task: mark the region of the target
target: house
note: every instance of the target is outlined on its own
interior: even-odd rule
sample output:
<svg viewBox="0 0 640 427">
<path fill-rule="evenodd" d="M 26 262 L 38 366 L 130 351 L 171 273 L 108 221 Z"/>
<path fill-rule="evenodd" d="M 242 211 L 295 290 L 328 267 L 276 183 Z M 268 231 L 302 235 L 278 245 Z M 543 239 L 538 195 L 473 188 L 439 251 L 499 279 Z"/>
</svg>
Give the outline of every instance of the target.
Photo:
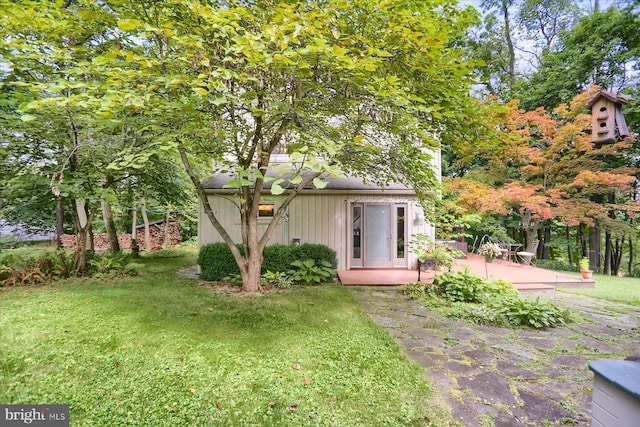
<svg viewBox="0 0 640 427">
<path fill-rule="evenodd" d="M 56 236 L 54 231 L 45 229 L 37 230 L 33 230 L 26 226 L 19 224 L 11 224 L 4 220 L 0 220 L 0 239 L 16 242 L 32 244 L 39 244 L 50 245 L 55 244 Z"/>
<path fill-rule="evenodd" d="M 327 178 L 328 185 L 322 189 L 310 188 L 302 191 L 291 203 L 284 218 L 280 221 L 269 244 L 298 244 L 311 243 L 327 245 L 337 252 L 339 270 L 371 268 L 393 268 L 416 269 L 417 257 L 407 248 L 413 234 L 425 234 L 435 239 L 435 226 L 425 221 L 424 213 L 414 190 L 401 184 L 392 184 L 384 188 L 364 182 L 358 177 L 345 178 Z M 237 190 L 223 187 L 233 178 L 229 175 L 217 174 L 211 180 L 204 182 L 210 205 L 219 219 L 234 241 L 241 242 L 240 219 Z M 285 195 L 275 196 L 270 193 L 267 183 L 259 211 L 259 232 L 263 233 Z M 199 247 L 209 243 L 223 241 L 206 216 L 204 208 L 199 206 L 198 239 Z M 440 172 L 439 156 L 434 163 Z"/>
</svg>

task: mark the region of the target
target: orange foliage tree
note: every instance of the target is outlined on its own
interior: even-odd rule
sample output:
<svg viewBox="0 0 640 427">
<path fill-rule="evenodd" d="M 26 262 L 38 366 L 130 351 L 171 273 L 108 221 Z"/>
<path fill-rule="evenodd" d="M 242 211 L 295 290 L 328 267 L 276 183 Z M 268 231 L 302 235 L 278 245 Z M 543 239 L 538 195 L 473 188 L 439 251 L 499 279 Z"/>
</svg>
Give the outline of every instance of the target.
<svg viewBox="0 0 640 427">
<path fill-rule="evenodd" d="M 499 108 L 493 108 L 489 123 L 497 132 L 499 142 L 490 150 L 484 148 L 476 153 L 476 166 L 462 178 L 453 178 L 445 183 L 456 196 L 456 202 L 466 208 L 480 212 L 517 216 L 529 250 L 532 248 L 541 228 L 553 218 L 569 226 L 584 225 L 616 232 L 622 236 L 629 232 L 627 219 L 634 217 L 639 207 L 631 197 L 636 170 L 629 167 L 625 154 L 630 146 L 629 140 L 596 147 L 590 140 L 591 117 L 585 107 L 596 88 L 592 88 L 550 112 L 542 108 L 527 112 L 518 108 L 517 101 L 512 101 Z M 599 254 L 599 248 L 592 248 L 592 253 Z M 599 265 L 599 259 L 592 259 L 592 263 Z"/>
</svg>

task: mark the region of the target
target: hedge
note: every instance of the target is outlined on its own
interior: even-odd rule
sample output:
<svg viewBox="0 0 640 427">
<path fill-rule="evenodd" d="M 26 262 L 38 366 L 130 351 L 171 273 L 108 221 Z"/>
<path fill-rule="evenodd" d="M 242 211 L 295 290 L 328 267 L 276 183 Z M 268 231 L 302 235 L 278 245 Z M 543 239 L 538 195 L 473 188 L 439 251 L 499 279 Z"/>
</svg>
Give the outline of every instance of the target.
<svg viewBox="0 0 640 427">
<path fill-rule="evenodd" d="M 337 268 L 337 253 L 326 245 L 308 243 L 299 246 L 276 244 L 265 247 L 263 254 L 264 258 L 261 273 L 269 271 L 276 272 L 285 272 L 291 269 L 290 263 L 298 260 L 303 261 L 307 259 L 313 259 L 318 265 L 323 261 L 328 262 L 333 268 Z M 200 277 L 204 280 L 214 281 L 240 274 L 239 269 L 228 246 L 224 243 L 207 244 L 200 249 L 198 260 L 201 270 Z M 243 252 L 242 245 L 237 246 Z"/>
</svg>

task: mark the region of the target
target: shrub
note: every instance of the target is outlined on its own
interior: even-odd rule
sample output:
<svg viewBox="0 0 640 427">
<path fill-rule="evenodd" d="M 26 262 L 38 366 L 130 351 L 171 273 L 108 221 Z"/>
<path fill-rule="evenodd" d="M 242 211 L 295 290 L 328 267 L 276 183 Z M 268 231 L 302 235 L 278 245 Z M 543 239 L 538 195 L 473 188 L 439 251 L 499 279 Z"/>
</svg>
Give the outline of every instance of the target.
<svg viewBox="0 0 640 427">
<path fill-rule="evenodd" d="M 76 274 L 77 268 L 77 260 L 72 252 L 61 250 L 49 252 L 40 257 L 37 262 L 38 267 L 46 276 L 51 277 L 68 278 Z"/>
<path fill-rule="evenodd" d="M 227 244 L 223 242 L 219 242 L 206 245 L 201 248 L 198 258 L 198 263 L 201 269 L 200 277 L 204 280 L 213 281 L 221 280 L 225 278 L 240 274 L 237 264 Z M 238 245 L 239 250 L 243 251 L 242 246 Z"/>
<path fill-rule="evenodd" d="M 133 255 L 134 254 L 121 251 L 115 254 L 105 254 L 97 257 L 89 261 L 89 263 L 92 268 L 91 274 L 92 273 L 99 276 L 114 277 L 120 277 L 128 275 L 136 275 L 142 266 L 142 264 L 132 263 Z"/>
<path fill-rule="evenodd" d="M 276 244 L 265 247 L 263 254 L 264 258 L 262 268 L 263 275 L 266 271 L 278 272 L 287 272 L 290 268 L 290 263 L 298 259 L 295 254 L 295 251 L 298 247 L 291 245 Z"/>
<path fill-rule="evenodd" d="M 333 270 L 337 267 L 337 256 L 335 251 L 325 245 L 317 244 L 304 244 L 300 246 L 276 244 L 265 247 L 263 255 L 262 275 L 268 271 L 285 273 L 291 270 L 291 263 L 297 261 L 304 261 L 310 259 L 318 266 L 328 263 Z M 214 281 L 240 274 L 239 269 L 226 243 L 220 242 L 202 246 L 198 258 L 198 263 L 201 268 L 201 279 Z M 242 251 L 242 245 L 237 246 Z"/>
<path fill-rule="evenodd" d="M 563 309 L 552 303 L 544 301 L 522 298 L 513 285 L 503 280 L 492 281 L 483 279 L 467 270 L 460 273 L 450 273 L 435 277 L 433 284 L 421 283 L 410 283 L 401 288 L 403 293 L 442 315 L 451 318 L 462 319 L 476 323 L 514 327 L 525 326 L 536 328 L 542 328 L 558 326 L 574 321 L 574 317 L 569 310 Z"/>
<path fill-rule="evenodd" d="M 403 285 L 400 290 L 403 294 L 408 296 L 412 299 L 417 300 L 425 296 L 426 294 L 426 284 L 421 282 L 414 282 Z"/>
<path fill-rule="evenodd" d="M 318 265 L 313 259 L 308 259 L 303 261 L 295 261 L 291 264 L 294 268 L 287 272 L 294 282 L 307 285 L 318 284 L 325 282 L 331 279 L 335 271 L 329 262 L 323 261 Z"/>
<path fill-rule="evenodd" d="M 482 298 L 483 300 L 498 297 L 498 298 L 508 296 L 516 297 L 520 295 L 518 291 L 512 284 L 501 279 L 493 281 L 489 280 L 485 281 L 484 286 L 484 294 Z"/>
<path fill-rule="evenodd" d="M 562 260 L 537 259 L 535 263 L 537 267 L 557 271 L 565 271 L 578 272 L 579 270 L 578 266 L 573 266 Z"/>
<path fill-rule="evenodd" d="M 188 252 L 185 250 L 174 247 L 169 247 L 153 252 L 146 253 L 143 258 L 152 259 L 175 258 L 179 258 L 185 256 Z"/>
<path fill-rule="evenodd" d="M 484 280 L 470 271 L 468 267 L 462 272 L 446 274 L 434 277 L 434 285 L 439 293 L 447 299 L 456 302 L 481 302 L 486 287 Z"/>
<path fill-rule="evenodd" d="M 567 309 L 562 309 L 556 305 L 548 301 L 540 301 L 539 296 L 535 299 L 516 297 L 510 297 L 508 298 L 498 299 L 493 302 L 492 307 L 501 318 L 504 324 L 512 326 L 528 326 L 540 329 L 542 328 L 560 326 L 564 325 L 572 320 L 571 314 Z"/>
<path fill-rule="evenodd" d="M 337 269 L 337 256 L 336 251 L 323 244 L 316 244 L 306 243 L 297 247 L 293 246 L 294 250 L 293 253 L 294 261 L 303 261 L 309 259 L 313 259 L 317 265 L 327 261 L 332 269 Z"/>
</svg>

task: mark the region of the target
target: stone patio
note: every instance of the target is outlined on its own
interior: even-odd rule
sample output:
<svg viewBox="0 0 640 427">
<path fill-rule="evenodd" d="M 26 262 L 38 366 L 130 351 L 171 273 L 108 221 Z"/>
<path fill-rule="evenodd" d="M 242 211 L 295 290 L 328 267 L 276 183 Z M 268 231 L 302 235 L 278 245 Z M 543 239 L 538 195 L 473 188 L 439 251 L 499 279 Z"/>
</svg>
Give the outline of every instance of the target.
<svg viewBox="0 0 640 427">
<path fill-rule="evenodd" d="M 437 389 L 451 407 L 454 418 L 466 426 L 558 426 L 563 425 L 590 426 L 591 398 L 593 377 L 587 363 L 599 359 L 621 359 L 640 351 L 640 308 L 625 304 L 608 302 L 587 297 L 552 291 L 529 291 L 527 295 L 550 299 L 583 315 L 584 323 L 544 330 L 514 329 L 474 325 L 441 317 L 411 300 L 392 287 L 353 287 L 349 288 L 372 319 L 392 336 L 408 356 L 425 369 L 426 377 Z"/>
</svg>

